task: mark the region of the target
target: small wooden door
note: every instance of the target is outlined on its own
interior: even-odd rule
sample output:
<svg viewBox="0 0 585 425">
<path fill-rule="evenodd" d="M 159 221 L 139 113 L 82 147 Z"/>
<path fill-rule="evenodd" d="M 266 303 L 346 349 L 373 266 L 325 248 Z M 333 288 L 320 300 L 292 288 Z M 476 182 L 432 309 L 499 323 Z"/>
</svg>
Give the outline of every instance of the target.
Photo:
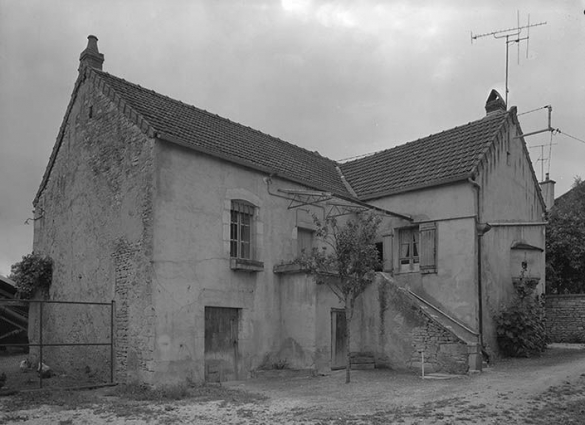
<svg viewBox="0 0 585 425">
<path fill-rule="evenodd" d="M 331 366 L 332 369 L 338 369 L 345 368 L 346 364 L 346 318 L 344 310 L 336 309 L 332 309 L 331 316 L 331 336 L 332 346 L 331 351 L 332 355 Z"/>
<path fill-rule="evenodd" d="M 239 309 L 232 308 L 212 307 L 205 307 L 205 380 L 208 382 L 216 382 L 238 380 L 238 339 L 239 317 Z"/>
</svg>

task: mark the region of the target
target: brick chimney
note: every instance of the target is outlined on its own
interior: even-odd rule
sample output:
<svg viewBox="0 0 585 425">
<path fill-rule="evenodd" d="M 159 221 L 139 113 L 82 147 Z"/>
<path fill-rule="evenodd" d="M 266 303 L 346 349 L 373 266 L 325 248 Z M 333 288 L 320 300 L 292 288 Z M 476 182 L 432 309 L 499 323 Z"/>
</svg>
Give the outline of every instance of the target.
<svg viewBox="0 0 585 425">
<path fill-rule="evenodd" d="M 488 98 L 485 105 L 486 115 L 489 115 L 496 112 L 503 111 L 505 112 L 507 108 L 506 104 L 499 93 L 494 89 L 492 89 Z"/>
<path fill-rule="evenodd" d="M 549 179 L 549 173 L 546 173 L 545 181 L 539 183 L 543 197 L 545 202 L 547 212 L 550 211 L 554 204 L 554 189 L 555 181 Z"/>
<path fill-rule="evenodd" d="M 104 55 L 99 52 L 97 44 L 98 38 L 93 35 L 88 35 L 88 44 L 85 50 L 81 53 L 80 58 L 80 69 L 86 66 L 102 70 L 102 65 L 104 61 Z"/>
</svg>

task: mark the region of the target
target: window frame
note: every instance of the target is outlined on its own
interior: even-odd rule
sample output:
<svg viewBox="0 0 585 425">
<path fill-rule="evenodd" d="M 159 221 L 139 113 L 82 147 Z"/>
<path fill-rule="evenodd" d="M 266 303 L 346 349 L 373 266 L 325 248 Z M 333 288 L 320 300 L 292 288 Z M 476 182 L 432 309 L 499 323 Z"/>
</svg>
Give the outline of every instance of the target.
<svg viewBox="0 0 585 425">
<path fill-rule="evenodd" d="M 410 226 L 398 229 L 398 248 L 397 252 L 398 268 L 398 272 L 416 272 L 420 271 L 420 241 L 419 226 Z M 403 246 L 408 244 L 408 255 L 403 257 Z M 405 259 L 408 263 L 402 263 Z M 403 241 L 408 237 L 408 241 Z M 417 255 L 414 255 L 415 251 Z"/>
<path fill-rule="evenodd" d="M 254 238 L 255 230 L 255 222 L 256 206 L 247 201 L 238 199 L 231 201 L 230 216 L 230 230 L 229 234 L 230 248 L 230 258 L 248 260 L 255 260 L 255 242 Z"/>
</svg>

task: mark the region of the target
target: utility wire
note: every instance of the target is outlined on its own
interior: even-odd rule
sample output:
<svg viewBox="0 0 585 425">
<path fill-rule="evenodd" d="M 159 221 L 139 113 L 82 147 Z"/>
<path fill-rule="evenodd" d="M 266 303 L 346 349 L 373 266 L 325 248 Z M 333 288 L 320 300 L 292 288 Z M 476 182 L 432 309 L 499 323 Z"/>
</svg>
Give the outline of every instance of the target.
<svg viewBox="0 0 585 425">
<path fill-rule="evenodd" d="M 585 140 L 575 137 L 565 132 L 563 132 L 559 129 L 556 129 L 556 130 L 558 133 L 575 140 L 585 144 Z"/>
<path fill-rule="evenodd" d="M 534 112 L 538 111 L 542 109 L 546 109 L 550 106 L 548 105 L 545 106 L 531 110 L 521 113 L 517 114 L 517 116 L 519 116 Z"/>
</svg>

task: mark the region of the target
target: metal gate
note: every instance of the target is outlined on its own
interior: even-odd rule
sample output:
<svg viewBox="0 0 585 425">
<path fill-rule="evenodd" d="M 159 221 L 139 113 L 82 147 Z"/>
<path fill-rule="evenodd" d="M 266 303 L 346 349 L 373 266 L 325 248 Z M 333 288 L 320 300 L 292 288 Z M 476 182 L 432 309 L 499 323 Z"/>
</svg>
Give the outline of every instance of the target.
<svg viewBox="0 0 585 425">
<path fill-rule="evenodd" d="M 103 347 L 102 357 L 108 357 L 108 376 L 91 376 L 91 369 L 85 371 L 88 379 L 80 379 L 62 370 L 54 370 L 49 386 L 59 388 L 74 388 L 93 387 L 113 384 L 115 368 L 114 333 L 115 301 L 105 303 L 43 300 L 0 299 L 0 337 L 6 336 L 0 340 L 0 364 L 7 377 L 3 391 L 43 388 L 48 374 L 39 373 L 39 368 L 46 362 L 45 355 L 47 350 L 57 347 Z M 100 333 L 104 340 L 92 340 L 96 335 L 87 335 L 82 332 L 66 334 L 69 340 L 59 333 L 59 325 L 47 310 L 54 306 L 59 306 L 66 309 L 65 316 L 70 317 L 72 324 L 81 319 L 81 314 L 74 309 L 77 305 L 80 312 L 85 312 L 86 320 L 91 321 L 90 311 L 94 308 L 100 310 L 99 319 L 105 319 L 105 323 L 96 324 L 104 331 Z M 28 330 L 32 331 L 33 335 L 28 335 L 28 342 L 9 340 L 8 337 L 17 334 L 22 334 Z M 28 326 L 28 319 L 34 315 L 33 308 L 38 316 L 38 327 Z M 45 322 L 52 320 L 53 328 L 48 340 Z M 21 365 L 32 357 L 36 357 L 34 364 L 28 364 L 28 371 Z M 30 375 L 24 375 L 23 372 L 31 372 L 38 376 L 33 379 Z M 80 361 L 88 365 L 92 362 L 81 357 Z M 61 341 L 57 342 L 50 340 L 56 334 Z M 21 354 L 11 351 L 21 349 Z M 34 385 L 35 380 L 38 384 Z"/>
</svg>

